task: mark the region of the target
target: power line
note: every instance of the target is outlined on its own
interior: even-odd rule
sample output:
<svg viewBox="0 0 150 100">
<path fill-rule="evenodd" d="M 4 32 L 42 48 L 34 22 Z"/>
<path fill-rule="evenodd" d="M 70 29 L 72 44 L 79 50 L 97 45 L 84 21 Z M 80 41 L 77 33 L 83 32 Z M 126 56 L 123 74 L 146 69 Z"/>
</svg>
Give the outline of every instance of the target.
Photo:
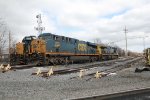
<svg viewBox="0 0 150 100">
<path fill-rule="evenodd" d="M 134 39 L 141 38 L 143 41 L 143 48 L 145 51 L 145 38 L 148 38 L 150 36 L 133 36 L 131 37 L 126 38 L 129 39 Z M 126 39 L 119 39 L 121 40 L 112 41 L 114 42 L 110 42 L 107 44 L 110 44 L 123 41 Z"/>
</svg>

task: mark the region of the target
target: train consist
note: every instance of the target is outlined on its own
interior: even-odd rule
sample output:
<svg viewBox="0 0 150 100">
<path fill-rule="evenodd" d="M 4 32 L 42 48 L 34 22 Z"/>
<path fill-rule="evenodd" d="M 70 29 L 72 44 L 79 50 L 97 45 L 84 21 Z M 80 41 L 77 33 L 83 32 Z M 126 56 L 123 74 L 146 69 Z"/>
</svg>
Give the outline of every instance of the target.
<svg viewBox="0 0 150 100">
<path fill-rule="evenodd" d="M 38 38 L 37 38 L 34 36 L 28 36 L 24 37 L 21 43 L 20 42 L 16 44 L 16 49 L 15 53 L 11 54 L 11 59 L 10 61 L 12 65 L 15 64 L 28 64 L 32 63 L 39 65 L 60 64 L 64 64 L 78 62 L 83 62 L 87 61 L 91 62 L 96 61 L 107 60 L 114 59 L 118 58 L 118 55 L 117 48 L 109 46 L 102 46 L 95 43 L 88 42 L 84 41 L 80 41 L 80 40 L 68 37 L 62 36 L 57 35 L 49 33 L 43 33 L 38 36 Z"/>
</svg>

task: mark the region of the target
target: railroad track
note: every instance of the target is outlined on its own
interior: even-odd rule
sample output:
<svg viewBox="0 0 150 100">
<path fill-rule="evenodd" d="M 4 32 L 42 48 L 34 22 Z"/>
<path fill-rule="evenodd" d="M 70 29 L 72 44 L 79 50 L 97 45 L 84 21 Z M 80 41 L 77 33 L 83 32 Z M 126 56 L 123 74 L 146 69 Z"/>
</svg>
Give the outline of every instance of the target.
<svg viewBox="0 0 150 100">
<path fill-rule="evenodd" d="M 128 68 L 132 66 L 132 64 L 133 64 L 142 59 L 142 57 L 138 57 L 140 58 L 136 58 L 128 61 L 128 60 L 122 63 L 119 63 L 110 68 L 106 69 L 102 70 L 104 69 L 100 70 L 97 70 L 102 73 L 107 73 L 103 75 L 101 75 L 103 76 L 101 77 L 106 76 L 110 73 L 114 73 L 121 70 L 125 68 Z M 84 75 L 85 76 L 94 76 L 95 75 L 95 71 L 94 73 L 92 73 Z M 87 79 L 85 80 L 87 81 L 93 78 L 94 77 L 91 77 Z M 75 78 L 74 76 L 73 78 Z"/>
<path fill-rule="evenodd" d="M 103 95 L 90 97 L 81 98 L 75 99 L 71 99 L 74 100 L 150 100 L 150 88 L 145 88 L 143 89 L 130 90 L 128 91 L 122 92 L 110 94 Z"/>
<path fill-rule="evenodd" d="M 107 66 L 111 68 L 109 68 L 104 70 L 98 70 L 101 72 L 106 72 L 108 73 L 117 71 L 122 69 L 126 67 L 129 67 L 129 64 L 132 63 L 136 62 L 138 60 L 142 58 L 138 57 L 140 58 L 134 58 L 130 57 L 128 58 L 120 59 L 107 61 L 99 62 L 97 62 L 79 65 L 80 67 L 67 68 L 59 70 L 55 70 L 53 75 L 60 75 L 65 74 L 76 73 L 80 71 L 81 70 L 91 70 L 93 68 L 98 68 L 104 66 L 106 66 L 107 68 Z M 22 65 L 12 66 L 12 69 L 10 70 L 17 70 L 28 69 L 36 66 L 35 64 L 31 64 L 29 65 Z M 90 76 L 95 74 L 95 71 L 94 73 L 90 73 L 84 76 Z M 41 75 L 42 73 L 44 77 L 48 71 L 46 71 L 41 73 Z M 114 65 L 116 66 L 111 67 L 109 66 L 111 66 Z M 75 78 L 77 77 L 73 77 L 70 79 Z M 126 63 L 121 63 L 124 62 Z M 34 72 L 33 75 L 35 74 Z M 127 66 L 124 66 L 125 65 Z"/>
<path fill-rule="evenodd" d="M 116 61 L 109 61 L 108 63 L 110 63 L 112 64 L 113 62 L 114 66 L 112 67 L 110 67 L 110 64 L 109 67 L 106 68 L 108 69 L 102 70 L 98 70 L 98 71 L 107 73 L 111 73 L 115 72 L 124 68 L 130 67 L 131 65 L 132 64 L 136 62 L 141 59 L 143 58 L 139 57 L 139 58 L 135 58 L 125 59 L 120 61 L 119 59 L 119 62 L 123 61 L 121 62 L 123 63 L 119 63 L 115 64 Z M 52 75 L 58 75 L 67 74 L 80 72 L 80 70 L 90 70 L 94 68 L 100 68 L 98 67 L 106 66 L 107 61 L 106 63 L 105 61 L 105 63 L 103 61 L 102 63 L 97 64 L 99 63 L 87 65 L 81 67 L 75 68 L 70 68 L 59 70 L 54 71 L 54 74 Z M 96 73 L 94 71 L 93 73 L 89 73 L 83 76 L 92 76 Z M 42 72 L 43 75 L 47 73 L 49 71 L 44 71 L 46 72 Z M 76 78 L 78 77 L 73 77 L 70 79 Z M 91 79 L 90 77 L 88 80 Z M 105 64 L 104 65 L 102 64 L 104 63 Z M 107 65 L 107 66 L 108 66 L 108 64 Z"/>
<path fill-rule="evenodd" d="M 73 69 L 70 69 L 66 70 L 66 74 L 67 73 L 77 72 L 78 70 L 78 72 L 82 69 L 86 70 L 90 70 L 91 68 L 95 68 L 99 67 L 106 66 L 105 62 L 104 64 L 100 63 L 101 64 L 93 64 L 81 67 Z M 111 71 L 109 70 L 115 69 L 117 72 L 116 68 L 119 70 L 118 68 L 120 68 L 120 66 L 123 66 L 124 67 L 121 68 L 126 68 L 122 65 L 124 65 L 125 64 L 121 64 L 119 63 L 114 66 L 114 67 L 106 69 L 107 70 L 101 70 L 102 72 Z M 124 61 L 128 61 L 129 60 L 129 62 L 127 62 L 127 64 L 135 62 L 138 60 L 142 59 L 140 58 L 136 58 L 138 59 L 132 59 L 134 60 L 129 59 L 122 60 L 124 63 Z M 107 62 L 112 64 L 110 64 L 108 65 L 107 63 L 107 66 L 111 66 L 109 65 L 113 64 L 115 64 L 115 62 Z M 91 73 L 93 74 L 88 74 L 91 75 L 96 73 Z M 64 72 L 65 72 L 65 70 L 62 71 Z M 61 72 L 61 71 L 59 71 L 57 72 Z M 130 60 L 131 60 L 131 61 L 130 62 Z M 64 73 L 62 73 L 62 74 L 63 74 Z"/>
<path fill-rule="evenodd" d="M 12 66 L 12 68 L 10 69 L 15 70 L 19 70 L 32 68 L 36 66 L 35 64 L 31 64 L 27 65 L 22 65 Z"/>
<path fill-rule="evenodd" d="M 89 68 L 88 67 L 90 68 L 92 66 L 105 66 L 103 65 L 108 66 L 116 62 L 119 62 L 131 59 L 133 58 L 127 58 L 129 59 L 124 58 L 126 59 L 119 59 L 106 61 L 100 62 L 89 63 L 85 63 L 83 67 L 82 65 L 84 64 L 80 64 L 78 65 L 82 67 L 68 68 L 62 70 L 58 70 L 55 72 L 59 74 L 59 72 L 62 72 L 63 75 L 63 71 L 65 74 L 65 71 L 70 71 L 71 72 L 72 70 L 72 73 L 74 69 L 74 71 L 77 70 L 85 68 Z M 34 67 L 40 67 L 35 65 L 37 64 L 30 64 L 28 65 L 20 65 L 12 66 L 12 69 L 16 70 L 27 69 Z"/>
<path fill-rule="evenodd" d="M 80 67 L 73 68 L 69 68 L 61 70 L 58 70 L 53 73 L 59 74 L 63 74 L 75 72 L 79 71 L 83 69 L 87 70 L 93 68 L 105 66 L 109 66 L 116 63 L 117 62 L 121 62 L 133 59 L 134 58 L 127 58 L 129 59 L 125 59 L 113 60 L 101 62 L 92 63 L 92 64 L 83 65 Z"/>
</svg>

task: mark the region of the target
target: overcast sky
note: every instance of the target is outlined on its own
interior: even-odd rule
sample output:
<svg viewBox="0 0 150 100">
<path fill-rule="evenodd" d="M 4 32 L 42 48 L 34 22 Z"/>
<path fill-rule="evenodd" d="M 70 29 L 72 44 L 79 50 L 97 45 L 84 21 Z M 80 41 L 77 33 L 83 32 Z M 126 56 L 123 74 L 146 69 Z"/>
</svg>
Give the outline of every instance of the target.
<svg viewBox="0 0 150 100">
<path fill-rule="evenodd" d="M 11 32 L 18 41 L 22 41 L 21 40 L 24 36 L 31 35 L 38 35 L 34 28 L 37 25 L 36 20 L 36 15 L 42 13 L 43 26 L 46 28 L 44 32 L 48 32 L 53 33 L 59 35 L 64 35 L 70 37 L 93 42 L 95 38 L 99 39 L 104 43 L 108 43 L 113 42 L 117 45 L 124 49 L 125 49 L 125 40 L 124 42 L 125 35 L 123 30 L 126 25 L 128 31 L 127 36 L 132 39 L 128 39 L 128 49 L 133 51 L 142 52 L 143 48 L 143 38 L 132 38 L 133 37 L 138 37 L 149 36 L 149 37 L 145 38 L 145 43 L 146 47 L 150 47 L 149 39 L 150 41 L 150 0 L 0 0 L 0 16 L 7 24 Z"/>
</svg>

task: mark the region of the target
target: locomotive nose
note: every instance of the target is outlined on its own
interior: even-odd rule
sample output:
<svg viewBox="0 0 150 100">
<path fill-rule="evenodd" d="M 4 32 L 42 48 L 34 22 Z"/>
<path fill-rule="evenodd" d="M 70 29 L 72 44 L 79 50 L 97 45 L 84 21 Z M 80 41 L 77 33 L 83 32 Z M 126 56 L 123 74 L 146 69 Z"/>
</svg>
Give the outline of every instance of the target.
<svg viewBox="0 0 150 100">
<path fill-rule="evenodd" d="M 31 50 L 32 48 L 32 52 L 36 52 L 34 51 L 41 53 L 45 53 L 46 52 L 46 48 L 45 41 L 41 39 L 37 39 L 33 40 L 31 44 L 32 44 Z"/>
</svg>

